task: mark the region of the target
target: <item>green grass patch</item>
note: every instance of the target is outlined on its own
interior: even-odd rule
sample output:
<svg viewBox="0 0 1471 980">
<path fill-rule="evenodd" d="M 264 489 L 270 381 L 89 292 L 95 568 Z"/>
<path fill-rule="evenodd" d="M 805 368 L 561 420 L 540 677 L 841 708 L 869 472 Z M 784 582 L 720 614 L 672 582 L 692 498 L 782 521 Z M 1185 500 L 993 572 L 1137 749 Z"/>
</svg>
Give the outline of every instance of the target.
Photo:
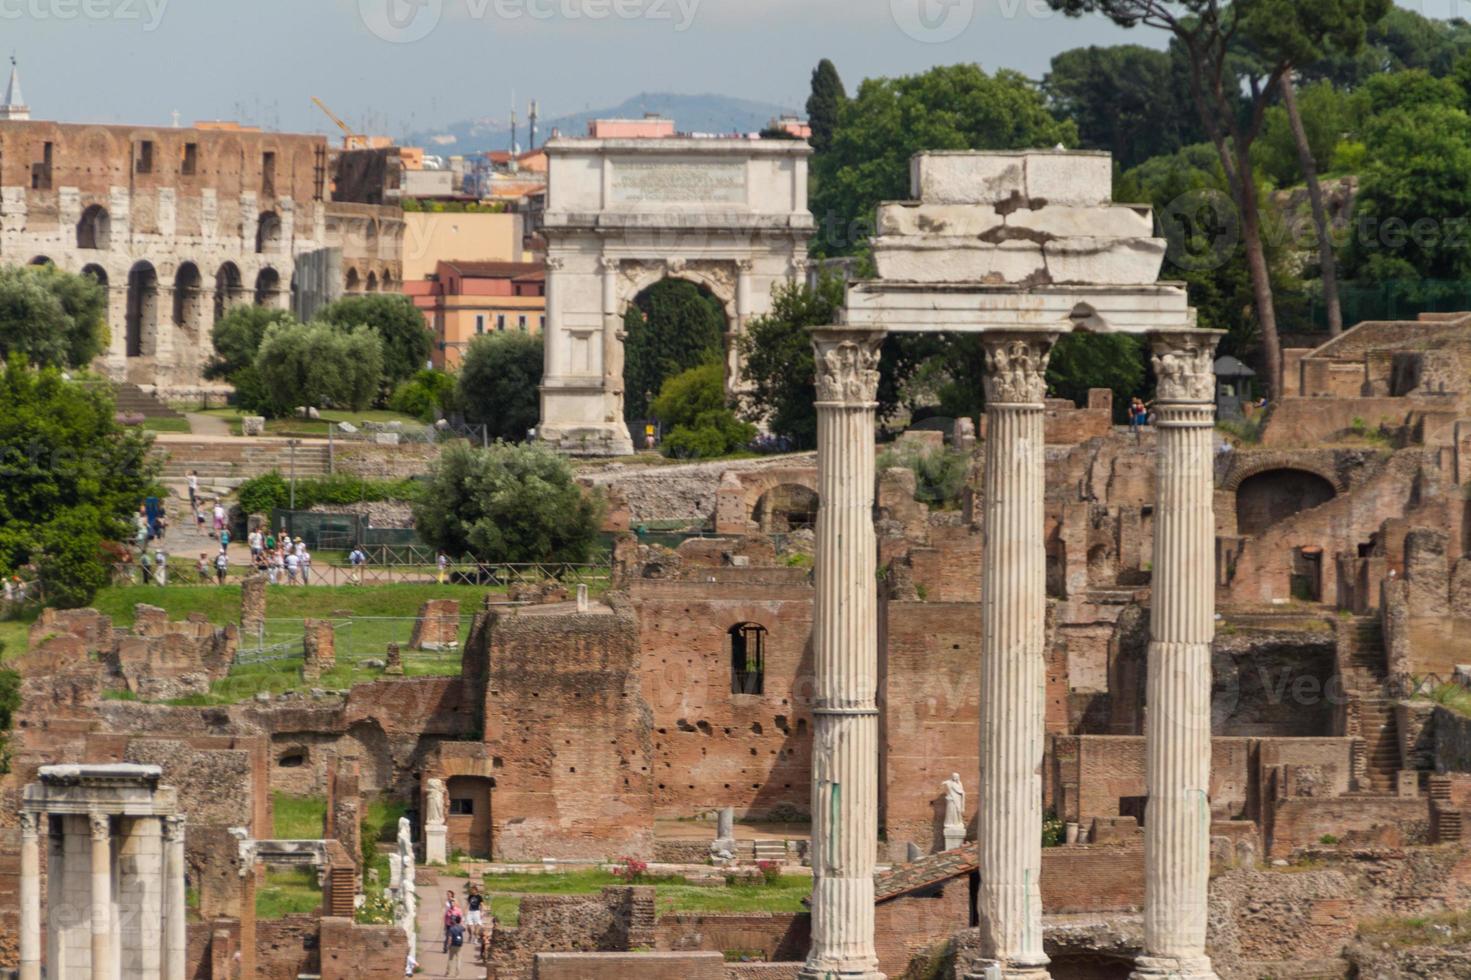
<svg viewBox="0 0 1471 980">
<path fill-rule="evenodd" d="M 269 419 L 266 424 L 266 435 L 285 437 L 326 438 L 330 426 L 338 422 L 346 421 L 360 428 L 362 422 L 401 422 L 406 429 L 422 430 L 425 424 L 413 416 L 389 410 L 370 410 L 358 411 L 331 409 L 319 410 L 320 419 L 314 420 L 291 418 Z M 235 408 L 216 408 L 205 410 L 199 413 L 219 418 L 230 424 L 232 432 L 239 434 L 242 427 L 241 421 L 248 413 L 244 413 Z"/>
<path fill-rule="evenodd" d="M 146 431 L 155 432 L 178 433 L 189 433 L 193 430 L 187 418 L 170 418 L 145 418 L 140 427 Z"/>
<path fill-rule="evenodd" d="M 402 803 L 381 797 L 370 800 L 360 821 L 360 836 L 365 870 L 370 868 L 378 870 L 380 883 L 387 884 L 390 875 L 388 855 L 380 851 L 378 844 L 391 843 L 396 840 L 398 821 L 405 813 L 405 807 Z"/>
<path fill-rule="evenodd" d="M 323 840 L 326 811 L 326 799 L 320 796 L 295 796 L 275 791 L 272 795 L 273 809 L 273 837 L 280 840 Z"/>
<path fill-rule="evenodd" d="M 772 884 L 694 885 L 679 877 L 649 880 L 656 890 L 656 902 L 659 912 L 726 913 L 770 912 L 775 913 L 798 912 L 803 910 L 802 900 L 811 893 L 811 878 L 804 876 L 781 876 Z M 516 922 L 514 910 L 521 895 L 564 895 L 595 894 L 605 887 L 626 884 L 623 880 L 608 872 L 600 870 L 580 870 L 547 874 L 489 874 L 484 877 L 484 891 L 490 900 L 493 912 L 508 926 Z"/>
<path fill-rule="evenodd" d="M 287 870 L 267 870 L 264 883 L 256 891 L 256 914 L 259 919 L 278 919 L 295 914 L 311 914 L 322 905 L 322 890 L 317 881 L 316 871 L 309 869 L 291 869 Z"/>
<path fill-rule="evenodd" d="M 1367 920 L 1358 925 L 1359 940 L 1377 945 L 1386 944 L 1396 947 L 1434 946 L 1439 947 L 1462 946 L 1471 942 L 1471 910 L 1452 910 L 1423 916 L 1407 917 L 1390 917 Z"/>
<path fill-rule="evenodd" d="M 1423 696 L 1454 712 L 1466 717 L 1471 717 L 1471 691 L 1456 683 L 1446 683 L 1440 685 Z"/>
</svg>

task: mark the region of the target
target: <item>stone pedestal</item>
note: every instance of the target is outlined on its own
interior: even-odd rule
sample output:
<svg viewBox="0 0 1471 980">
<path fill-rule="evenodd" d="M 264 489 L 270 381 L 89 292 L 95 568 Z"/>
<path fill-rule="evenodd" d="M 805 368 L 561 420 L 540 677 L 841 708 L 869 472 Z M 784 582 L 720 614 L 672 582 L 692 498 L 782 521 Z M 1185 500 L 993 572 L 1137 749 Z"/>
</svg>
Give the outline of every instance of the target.
<svg viewBox="0 0 1471 980">
<path fill-rule="evenodd" d="M 1044 733 L 1046 580 L 1043 536 L 1045 372 L 1054 334 L 997 333 L 983 335 L 987 367 L 982 592 L 983 626 L 981 657 L 980 772 L 978 830 L 981 971 L 971 977 L 1045 978 L 1048 959 L 1043 951 L 1041 892 L 1042 764 Z"/>
<path fill-rule="evenodd" d="M 1140 980 L 1214 980 L 1215 974 L 1205 954 L 1210 857 L 1211 663 L 1210 650 L 1214 632 L 1213 508 L 1214 334 L 1200 333 L 1157 334 L 1151 337 L 1156 378 L 1157 479 L 1147 691 L 1145 861 L 1146 865 L 1145 942 L 1133 975 Z"/>
<path fill-rule="evenodd" d="M 725 807 L 717 812 L 717 824 L 716 837 L 710 848 L 711 856 L 719 860 L 728 861 L 734 858 L 736 849 L 736 843 L 733 830 L 734 816 L 734 811 L 732 807 Z"/>
<path fill-rule="evenodd" d="M 952 824 L 946 824 L 943 828 L 944 845 L 946 850 L 955 850 L 964 844 L 966 831 L 964 825 Z"/>
<path fill-rule="evenodd" d="M 448 858 L 447 841 L 447 825 L 443 823 L 425 824 L 425 862 L 430 865 L 447 863 Z"/>
<path fill-rule="evenodd" d="M 801 976 L 805 980 L 878 980 L 881 976 L 875 951 L 873 870 L 876 862 L 878 757 L 876 541 L 873 522 L 875 409 L 881 332 L 822 328 L 813 331 L 816 354 L 818 437 L 818 507 L 815 569 L 812 806 L 812 943 Z"/>
</svg>

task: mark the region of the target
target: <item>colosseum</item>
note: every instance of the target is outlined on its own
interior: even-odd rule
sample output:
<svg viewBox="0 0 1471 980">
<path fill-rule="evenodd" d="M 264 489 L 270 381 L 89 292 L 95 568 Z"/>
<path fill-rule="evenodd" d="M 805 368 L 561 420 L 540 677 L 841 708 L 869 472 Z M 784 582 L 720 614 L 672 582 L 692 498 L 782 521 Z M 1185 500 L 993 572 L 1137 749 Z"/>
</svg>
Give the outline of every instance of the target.
<svg viewBox="0 0 1471 980">
<path fill-rule="evenodd" d="M 110 377 L 180 397 L 200 388 L 209 354 L 209 328 L 228 308 L 243 303 L 285 308 L 292 306 L 298 260 L 327 248 L 340 250 L 331 288 L 392 290 L 400 279 L 401 209 L 331 200 L 336 159 L 325 137 L 265 132 L 226 123 L 203 123 L 191 128 L 74 124 L 29 119 L 14 74 L 0 118 L 0 263 L 51 265 L 93 276 L 107 289 L 111 346 L 98 366 Z"/>
</svg>

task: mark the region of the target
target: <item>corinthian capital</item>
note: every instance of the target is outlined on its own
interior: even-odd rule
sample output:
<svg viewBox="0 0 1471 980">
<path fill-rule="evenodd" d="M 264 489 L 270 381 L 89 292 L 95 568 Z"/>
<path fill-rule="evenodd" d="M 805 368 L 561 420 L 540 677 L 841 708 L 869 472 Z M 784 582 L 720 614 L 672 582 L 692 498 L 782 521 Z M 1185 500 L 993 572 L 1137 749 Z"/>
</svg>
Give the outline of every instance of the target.
<svg viewBox="0 0 1471 980">
<path fill-rule="evenodd" d="M 184 835 L 185 819 L 183 814 L 166 815 L 162 821 L 162 836 L 167 841 L 181 841 Z"/>
<path fill-rule="evenodd" d="M 1200 332 L 1196 333 L 1159 333 L 1151 335 L 1152 361 L 1157 380 L 1157 402 L 1210 402 L 1214 400 L 1216 382 L 1213 369 L 1214 356 L 1218 337 L 1213 333 Z"/>
<path fill-rule="evenodd" d="M 987 403 L 1001 404 L 1025 404 L 1042 402 L 1046 393 L 1046 372 L 1051 349 L 1055 341 L 1055 335 L 987 334 L 982 337 L 987 368 L 984 384 Z"/>
<path fill-rule="evenodd" d="M 39 833 L 39 815 L 33 812 L 24 811 L 19 814 L 19 823 L 22 839 L 33 840 L 37 838 Z"/>
<path fill-rule="evenodd" d="M 876 399 L 879 376 L 878 365 L 883 334 L 878 332 L 832 330 L 814 333 L 814 346 L 816 354 L 817 401 L 853 404 L 873 403 Z"/>
<path fill-rule="evenodd" d="M 94 812 L 89 814 L 91 837 L 93 841 L 105 841 L 110 839 L 111 835 L 110 817 L 106 814 Z"/>
<path fill-rule="evenodd" d="M 563 269 L 565 266 L 565 258 L 558 256 L 548 256 L 545 260 L 545 265 L 548 270 L 554 271 Z"/>
</svg>

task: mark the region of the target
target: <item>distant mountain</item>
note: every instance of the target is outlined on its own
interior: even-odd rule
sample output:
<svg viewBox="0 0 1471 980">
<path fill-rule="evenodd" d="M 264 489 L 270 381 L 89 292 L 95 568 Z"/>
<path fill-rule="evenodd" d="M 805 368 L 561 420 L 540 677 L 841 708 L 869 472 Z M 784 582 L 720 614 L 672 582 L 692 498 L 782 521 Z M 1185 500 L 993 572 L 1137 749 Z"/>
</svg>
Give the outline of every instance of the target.
<svg viewBox="0 0 1471 980">
<path fill-rule="evenodd" d="M 640 118 L 651 111 L 673 120 L 680 132 L 709 133 L 756 132 L 765 127 L 770 120 L 783 114 L 800 112 L 791 107 L 712 94 L 684 95 L 669 93 L 641 93 L 616 106 L 538 120 L 538 141 L 545 141 L 555 128 L 567 137 L 586 135 L 588 121 L 601 118 Z M 433 154 L 452 155 L 509 149 L 509 126 L 502 120 L 479 119 L 456 122 L 441 130 L 412 133 L 406 139 L 407 144 L 423 146 Z M 527 145 L 527 120 L 518 117 L 517 138 L 524 149 Z"/>
</svg>

